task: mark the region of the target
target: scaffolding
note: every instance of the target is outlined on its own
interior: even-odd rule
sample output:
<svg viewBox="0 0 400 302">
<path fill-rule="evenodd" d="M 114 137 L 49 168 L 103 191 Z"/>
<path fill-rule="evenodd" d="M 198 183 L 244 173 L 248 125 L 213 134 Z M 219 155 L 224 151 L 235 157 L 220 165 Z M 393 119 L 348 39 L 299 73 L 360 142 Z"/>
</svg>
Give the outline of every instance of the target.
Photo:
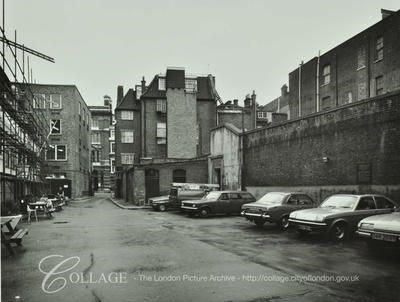
<svg viewBox="0 0 400 302">
<path fill-rule="evenodd" d="M 43 179 L 41 174 L 42 158 L 41 154 L 47 143 L 50 126 L 42 110 L 38 109 L 42 100 L 35 96 L 31 88 L 33 80 L 32 69 L 29 65 L 29 55 L 54 63 L 54 59 L 17 42 L 17 34 L 15 30 L 14 41 L 7 38 L 5 28 L 5 5 L 3 0 L 3 21 L 0 27 L 1 34 L 0 41 L 2 45 L 0 52 L 2 59 L 2 63 L 0 67 L 0 189 L 0 200 L 3 207 L 7 202 L 16 204 L 23 195 L 39 192 L 32 187 L 39 186 Z M 27 63 L 26 69 L 25 58 Z"/>
</svg>

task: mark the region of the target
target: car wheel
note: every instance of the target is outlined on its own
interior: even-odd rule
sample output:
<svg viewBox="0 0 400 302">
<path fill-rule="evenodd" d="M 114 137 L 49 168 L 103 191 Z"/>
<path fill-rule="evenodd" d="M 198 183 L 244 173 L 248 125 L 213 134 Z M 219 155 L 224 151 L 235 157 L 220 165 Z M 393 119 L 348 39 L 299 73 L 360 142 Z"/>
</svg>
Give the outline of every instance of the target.
<svg viewBox="0 0 400 302">
<path fill-rule="evenodd" d="M 336 223 L 332 228 L 330 232 L 330 238 L 334 241 L 343 241 L 347 239 L 348 235 L 348 229 L 346 224 L 344 223 Z"/>
<path fill-rule="evenodd" d="M 283 230 L 287 230 L 289 226 L 289 217 L 287 216 L 283 216 L 278 224 L 281 229 Z"/>
<path fill-rule="evenodd" d="M 254 220 L 254 224 L 255 223 L 257 227 L 262 228 L 264 226 L 265 222 L 264 220 Z"/>
<path fill-rule="evenodd" d="M 210 212 L 210 209 L 208 208 L 202 208 L 200 211 L 200 216 L 204 218 L 204 217 L 208 217 Z"/>
<path fill-rule="evenodd" d="M 159 205 L 158 207 L 159 211 L 163 212 L 167 210 L 167 207 L 164 205 Z"/>
</svg>

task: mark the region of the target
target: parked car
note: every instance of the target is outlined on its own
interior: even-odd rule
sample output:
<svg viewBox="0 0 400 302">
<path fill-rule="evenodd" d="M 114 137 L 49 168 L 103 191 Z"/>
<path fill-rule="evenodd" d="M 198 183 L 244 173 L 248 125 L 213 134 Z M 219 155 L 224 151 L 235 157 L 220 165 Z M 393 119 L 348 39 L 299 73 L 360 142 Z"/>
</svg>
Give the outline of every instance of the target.
<svg viewBox="0 0 400 302">
<path fill-rule="evenodd" d="M 210 184 L 188 183 L 172 183 L 168 199 L 164 199 L 158 200 L 152 205 L 154 210 L 165 211 L 169 209 L 181 209 L 182 200 L 196 200 L 201 198 L 209 192 L 214 190 L 218 190 L 219 186 L 218 184 Z"/>
<path fill-rule="evenodd" d="M 241 215 L 245 217 L 248 220 L 255 223 L 258 227 L 262 227 L 266 222 L 275 223 L 283 229 L 287 229 L 289 226 L 289 214 L 294 211 L 302 209 L 306 209 L 316 207 L 317 205 L 310 196 L 302 193 L 269 192 L 255 202 L 246 204 L 243 205 Z"/>
<path fill-rule="evenodd" d="M 169 196 L 167 195 L 165 196 L 153 197 L 148 199 L 149 204 L 151 205 L 154 210 L 162 211 L 166 211 L 167 209 L 167 205 L 169 202 Z"/>
<path fill-rule="evenodd" d="M 318 232 L 328 234 L 331 239 L 337 241 L 341 241 L 346 239 L 357 229 L 357 225 L 362 219 L 373 215 L 391 213 L 396 206 L 395 202 L 384 196 L 380 195 L 360 195 L 338 194 L 328 197 L 318 208 L 295 211 L 290 214 L 289 222 L 295 226 L 299 233 L 306 234 L 312 232 Z"/>
<path fill-rule="evenodd" d="M 58 211 L 62 210 L 62 206 L 66 205 L 65 204 L 64 199 L 61 197 L 57 195 L 53 194 L 48 194 L 48 195 L 43 198 L 43 196 L 41 199 L 47 200 L 51 202 L 54 209 L 55 209 Z"/>
<path fill-rule="evenodd" d="M 360 221 L 358 225 L 358 229 L 356 232 L 358 235 L 366 239 L 368 244 L 374 246 L 381 243 L 387 243 L 390 245 L 396 245 L 400 246 L 400 208 L 397 208 L 394 213 L 379 215 L 372 216 L 364 219 Z"/>
<path fill-rule="evenodd" d="M 206 217 L 212 214 L 238 214 L 241 212 L 241 208 L 243 204 L 256 201 L 253 195 L 247 192 L 231 191 L 212 191 L 205 196 L 201 199 L 197 200 L 187 200 L 183 201 L 181 206 L 182 210 L 192 216 L 198 214 L 202 217 Z"/>
</svg>

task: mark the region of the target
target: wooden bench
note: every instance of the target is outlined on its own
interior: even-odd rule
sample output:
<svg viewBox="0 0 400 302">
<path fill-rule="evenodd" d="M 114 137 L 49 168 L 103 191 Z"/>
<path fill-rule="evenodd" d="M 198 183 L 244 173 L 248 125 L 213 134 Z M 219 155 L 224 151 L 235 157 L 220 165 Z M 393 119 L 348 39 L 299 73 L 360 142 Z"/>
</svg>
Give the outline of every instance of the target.
<svg viewBox="0 0 400 302">
<path fill-rule="evenodd" d="M 15 243 L 19 246 L 23 245 L 22 244 L 21 242 L 23 237 L 28 234 L 28 229 L 20 229 L 16 231 L 17 232 L 13 234 L 9 240 L 11 242 Z"/>
</svg>

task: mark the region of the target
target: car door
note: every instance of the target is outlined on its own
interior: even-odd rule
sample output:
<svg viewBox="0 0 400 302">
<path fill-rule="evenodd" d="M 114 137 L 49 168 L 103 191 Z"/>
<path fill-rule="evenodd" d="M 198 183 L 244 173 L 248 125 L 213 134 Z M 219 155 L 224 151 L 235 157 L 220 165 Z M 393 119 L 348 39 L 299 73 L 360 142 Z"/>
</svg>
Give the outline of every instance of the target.
<svg viewBox="0 0 400 302">
<path fill-rule="evenodd" d="M 307 195 L 303 194 L 300 194 L 299 197 L 299 209 L 306 209 L 315 207 L 316 205 L 312 199 Z"/>
<path fill-rule="evenodd" d="M 240 194 L 238 193 L 229 193 L 230 202 L 229 213 L 240 213 L 242 204 L 244 204 L 244 200 Z"/>
<path fill-rule="evenodd" d="M 365 197 L 361 197 L 355 209 L 347 219 L 351 227 L 351 228 L 355 229 L 356 228 L 359 221 L 365 218 L 376 214 L 376 206 L 374 198 L 371 196 L 363 196 Z"/>
<path fill-rule="evenodd" d="M 214 207 L 213 212 L 216 213 L 228 213 L 230 210 L 230 201 L 228 193 L 221 193 L 221 194 L 217 202 L 215 204 L 214 202 Z"/>
<path fill-rule="evenodd" d="M 395 204 L 391 201 L 383 196 L 374 196 L 374 197 L 376 204 L 376 214 L 387 214 L 393 212 L 395 208 Z"/>
</svg>

